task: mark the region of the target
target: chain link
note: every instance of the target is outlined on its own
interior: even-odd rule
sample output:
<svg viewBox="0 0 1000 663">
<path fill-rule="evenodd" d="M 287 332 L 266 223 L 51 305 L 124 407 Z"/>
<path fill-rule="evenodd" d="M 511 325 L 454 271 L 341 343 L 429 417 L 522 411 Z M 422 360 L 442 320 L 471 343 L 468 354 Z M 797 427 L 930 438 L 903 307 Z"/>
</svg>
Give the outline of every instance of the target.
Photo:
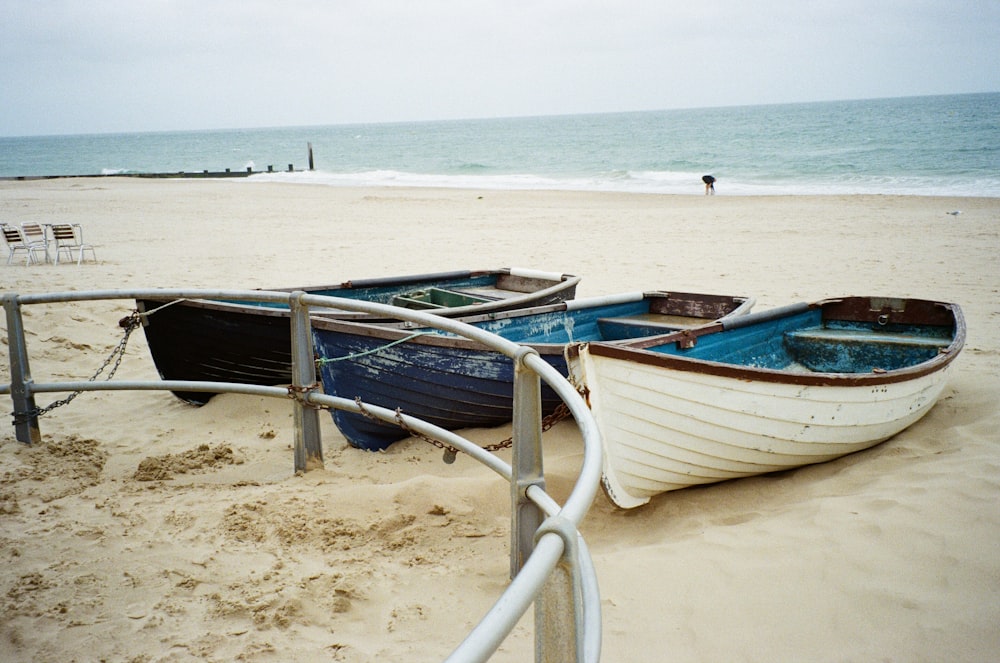
<svg viewBox="0 0 1000 663">
<path fill-rule="evenodd" d="M 412 437 L 418 438 L 444 451 L 445 462 L 450 464 L 460 450 L 453 446 L 414 430 L 409 427 L 402 418 L 404 413 L 398 407 L 395 412 L 395 418 L 396 424 Z M 541 424 L 541 432 L 546 432 L 558 423 L 571 415 L 569 408 L 565 403 L 560 403 L 553 412 L 542 419 Z M 494 452 L 511 447 L 513 443 L 513 435 L 499 442 L 480 447 L 487 452 Z M 360 397 L 356 397 L 355 402 L 359 409 L 361 414 L 371 419 L 384 423 L 385 422 L 366 409 Z"/>
<path fill-rule="evenodd" d="M 289 399 L 295 400 L 306 407 L 317 410 L 330 409 L 322 405 L 306 400 L 305 396 L 314 392 L 321 387 L 321 383 L 315 382 L 311 384 L 302 386 L 290 385 L 286 387 Z"/>
<path fill-rule="evenodd" d="M 125 330 L 123 336 L 115 347 L 94 374 L 87 382 L 94 382 L 111 365 L 111 369 L 106 376 L 105 381 L 110 381 L 118 369 L 123 359 L 129 338 L 133 331 L 141 325 L 141 316 L 136 308 L 129 315 L 119 320 L 119 326 Z M 26 412 L 12 412 L 15 422 L 21 422 L 33 417 L 44 415 L 58 407 L 66 405 L 76 398 L 83 391 L 76 391 L 64 398 L 55 401 L 43 408 L 38 407 Z"/>
</svg>

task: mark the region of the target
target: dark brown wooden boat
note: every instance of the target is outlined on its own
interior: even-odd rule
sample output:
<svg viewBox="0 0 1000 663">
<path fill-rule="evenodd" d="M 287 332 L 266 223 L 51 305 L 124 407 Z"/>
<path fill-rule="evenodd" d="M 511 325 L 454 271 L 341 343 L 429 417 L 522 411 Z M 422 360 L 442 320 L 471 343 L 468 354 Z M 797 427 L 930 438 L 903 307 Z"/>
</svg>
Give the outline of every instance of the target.
<svg viewBox="0 0 1000 663">
<path fill-rule="evenodd" d="M 137 299 L 137 308 L 143 316 L 143 329 L 157 370 L 163 380 L 215 381 L 266 385 L 291 383 L 291 329 L 289 308 L 272 304 L 246 301 L 186 300 L 169 301 Z M 580 277 L 564 274 L 521 269 L 503 268 L 493 270 L 435 273 L 348 281 L 337 285 L 273 289 L 277 291 L 303 291 L 310 294 L 368 301 L 421 310 L 448 317 L 494 312 L 558 302 L 573 298 Z M 311 309 L 311 317 L 374 320 L 364 314 L 334 309 Z M 206 403 L 214 394 L 206 392 L 173 392 L 178 397 L 197 406 Z"/>
</svg>

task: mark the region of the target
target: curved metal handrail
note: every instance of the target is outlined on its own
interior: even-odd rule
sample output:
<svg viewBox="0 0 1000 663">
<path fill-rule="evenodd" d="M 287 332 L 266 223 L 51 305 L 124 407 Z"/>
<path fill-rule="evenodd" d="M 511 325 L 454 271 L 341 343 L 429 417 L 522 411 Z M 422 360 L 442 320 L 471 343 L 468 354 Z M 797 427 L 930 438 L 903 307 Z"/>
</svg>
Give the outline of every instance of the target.
<svg viewBox="0 0 1000 663">
<path fill-rule="evenodd" d="M 15 352 L 22 353 L 26 371 L 27 355 L 20 318 L 20 306 L 25 305 L 121 299 L 212 299 L 245 300 L 286 304 L 294 312 L 297 307 L 308 314 L 308 306 L 321 306 L 397 318 L 459 334 L 522 363 L 559 395 L 578 423 L 584 442 L 584 460 L 577 482 L 562 507 L 537 484 L 526 485 L 522 496 L 535 504 L 547 517 L 536 532 L 535 546 L 494 605 L 446 660 L 451 661 L 485 661 L 493 654 L 534 601 L 538 600 L 560 565 L 568 568 L 569 603 L 573 610 L 574 658 L 578 661 L 598 661 L 600 656 L 601 632 L 599 592 L 593 564 L 578 527 L 595 497 L 601 471 L 601 447 L 596 424 L 587 406 L 571 384 L 533 350 L 453 319 L 378 303 L 294 292 L 186 289 L 135 289 L 19 295 L 7 292 L 2 299 L 7 313 L 12 372 L 15 368 Z M 29 379 L 22 387 L 33 393 L 77 391 L 138 390 L 203 391 L 238 393 L 288 398 L 287 388 L 217 382 L 176 381 L 128 381 L 35 383 Z M 515 468 L 465 438 L 427 422 L 381 407 L 364 404 L 364 412 L 393 423 L 400 417 L 408 428 L 460 449 L 513 484 L 517 480 Z M 361 403 L 308 391 L 295 396 L 305 403 L 361 413 Z M 546 645 L 545 625 L 536 614 L 536 653 L 555 648 L 556 639 L 567 636 L 562 632 Z M 12 384 L 0 385 L 0 394 L 12 394 Z"/>
</svg>

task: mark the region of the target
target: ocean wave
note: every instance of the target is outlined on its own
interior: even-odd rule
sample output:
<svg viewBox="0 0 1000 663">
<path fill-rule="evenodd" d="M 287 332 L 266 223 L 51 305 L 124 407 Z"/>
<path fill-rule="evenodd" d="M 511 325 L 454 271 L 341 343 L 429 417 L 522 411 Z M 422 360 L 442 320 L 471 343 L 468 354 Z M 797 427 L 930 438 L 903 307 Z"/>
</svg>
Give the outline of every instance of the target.
<svg viewBox="0 0 1000 663">
<path fill-rule="evenodd" d="M 342 173 L 318 171 L 307 171 L 263 173 L 251 176 L 245 181 L 299 183 L 347 187 L 398 187 L 509 190 L 552 190 L 689 195 L 705 195 L 701 172 L 653 171 L 618 171 L 598 174 L 556 177 L 531 174 L 434 174 L 387 170 Z M 1000 197 L 1000 178 L 934 178 L 910 176 L 842 176 L 832 178 L 812 177 L 761 179 L 745 176 L 715 173 L 717 195 L 839 195 L 862 194 L 949 196 L 968 197 Z"/>
</svg>

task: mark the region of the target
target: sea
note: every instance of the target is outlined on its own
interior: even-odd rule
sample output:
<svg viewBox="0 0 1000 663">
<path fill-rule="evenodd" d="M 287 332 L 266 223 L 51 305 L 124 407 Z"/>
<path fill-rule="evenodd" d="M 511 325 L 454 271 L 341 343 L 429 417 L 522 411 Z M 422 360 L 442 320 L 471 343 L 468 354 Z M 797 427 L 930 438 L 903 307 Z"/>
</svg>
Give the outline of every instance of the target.
<svg viewBox="0 0 1000 663">
<path fill-rule="evenodd" d="M 188 131 L 0 137 L 0 178 L 171 173 L 252 173 L 246 180 L 338 186 L 385 186 L 596 191 L 703 195 L 702 175 L 713 175 L 717 195 L 878 194 L 1000 197 L 1000 93 L 973 94 L 573 115 Z"/>
</svg>

